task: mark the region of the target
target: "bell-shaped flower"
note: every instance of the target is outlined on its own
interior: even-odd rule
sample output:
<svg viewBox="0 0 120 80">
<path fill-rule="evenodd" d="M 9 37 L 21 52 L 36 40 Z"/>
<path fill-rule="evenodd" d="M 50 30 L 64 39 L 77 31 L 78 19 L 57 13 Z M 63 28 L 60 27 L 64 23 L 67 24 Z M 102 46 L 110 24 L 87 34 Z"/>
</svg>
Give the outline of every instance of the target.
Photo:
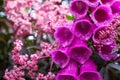
<svg viewBox="0 0 120 80">
<path fill-rule="evenodd" d="M 106 27 L 107 26 L 101 26 L 103 27 L 99 27 L 94 30 L 92 38 L 93 38 L 94 43 L 98 43 L 102 41 L 104 41 L 102 40 L 106 38 L 104 38 L 105 34 L 103 34 Z"/>
<path fill-rule="evenodd" d="M 104 60 L 108 61 L 112 59 L 113 59 L 113 60 L 117 58 L 117 54 L 115 50 L 115 43 L 110 43 L 112 44 L 103 44 L 98 50 L 98 52 L 102 59 L 104 59 Z"/>
<path fill-rule="evenodd" d="M 78 39 L 74 40 L 70 49 L 69 52 L 70 57 L 76 61 L 81 64 L 84 64 L 89 58 L 92 54 L 92 52 L 90 48 L 87 48 L 89 47 L 85 44 L 87 43 L 82 42 Z"/>
<path fill-rule="evenodd" d="M 67 49 L 60 49 L 58 50 L 54 50 L 52 53 L 52 58 L 53 62 L 54 62 L 62 68 L 66 67 L 68 65 L 70 58 L 68 54 L 67 53 Z"/>
<path fill-rule="evenodd" d="M 85 41 L 89 39 L 90 38 L 92 34 L 94 29 L 94 25 L 87 19 L 82 19 L 84 20 L 77 20 L 74 24 L 72 32 L 73 30 L 73 34 L 76 34 L 74 35 L 82 40 L 86 40 Z"/>
<path fill-rule="evenodd" d="M 87 12 L 89 7 L 88 6 L 84 0 L 72 0 L 70 4 L 70 12 L 77 18 L 82 18 L 86 16 Z"/>
<path fill-rule="evenodd" d="M 80 73 L 78 77 L 78 80 L 103 80 L 100 74 L 97 70 L 95 63 L 90 59 L 87 61 L 82 65 L 81 65 L 80 69 Z"/>
<path fill-rule="evenodd" d="M 64 68 L 58 72 L 56 77 L 55 80 L 77 80 L 78 70 L 78 65 L 74 60 L 70 60 L 69 65 L 68 63 L 67 67 Z"/>
<path fill-rule="evenodd" d="M 96 9 L 95 7 L 95 11 L 94 9 L 90 16 L 93 21 L 96 25 L 96 26 L 100 27 L 98 26 L 108 26 L 109 23 L 110 25 L 111 20 L 112 22 L 113 16 L 112 11 L 110 7 L 103 5 L 98 6 Z"/>
<path fill-rule="evenodd" d="M 120 15 L 120 0 L 116 0 L 111 4 L 110 8 L 111 6 L 112 12 L 113 13 L 115 17 L 119 15 Z"/>
<path fill-rule="evenodd" d="M 74 35 L 73 34 L 70 30 L 69 28 L 65 27 L 58 27 L 55 31 L 54 36 L 57 41 L 63 46 L 65 47 L 66 46 L 70 45 L 73 39 L 74 39 Z"/>
</svg>

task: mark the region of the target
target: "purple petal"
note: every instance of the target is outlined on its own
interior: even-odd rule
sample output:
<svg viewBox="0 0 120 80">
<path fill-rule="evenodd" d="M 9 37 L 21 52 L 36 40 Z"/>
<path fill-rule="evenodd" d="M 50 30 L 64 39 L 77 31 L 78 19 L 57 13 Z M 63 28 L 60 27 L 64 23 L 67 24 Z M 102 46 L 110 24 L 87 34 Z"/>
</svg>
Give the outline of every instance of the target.
<svg viewBox="0 0 120 80">
<path fill-rule="evenodd" d="M 52 60 L 62 68 L 66 67 L 68 65 L 69 61 L 69 59 L 70 59 L 66 53 L 66 51 L 62 50 L 56 50 L 52 52 Z"/>
<path fill-rule="evenodd" d="M 80 78 L 77 80 L 103 80 L 98 72 L 86 72 L 82 74 L 81 74 Z M 92 67 L 92 66 L 91 65 L 91 67 Z"/>
<path fill-rule="evenodd" d="M 95 63 L 90 59 L 87 61 L 85 61 L 87 62 L 82 65 L 81 66 L 80 71 L 80 75 L 78 76 L 78 80 L 89 80 L 87 79 L 92 80 L 102 80 L 102 79 L 101 75 L 97 72 L 97 69 Z"/>
<path fill-rule="evenodd" d="M 87 4 L 91 7 L 97 7 L 99 3 L 99 1 L 97 0 L 85 0 Z"/>
<path fill-rule="evenodd" d="M 108 5 L 112 4 L 114 0 L 100 0 L 100 4 Z"/>
<path fill-rule="evenodd" d="M 117 15 L 117 17 L 120 13 L 120 1 L 118 0 L 119 1 L 114 1 L 113 4 L 111 4 L 112 13 L 116 15 L 115 16 Z"/>
<path fill-rule="evenodd" d="M 85 2 L 85 1 L 74 0 L 72 1 L 71 1 L 70 5 L 70 9 L 71 13 L 77 17 L 78 18 L 86 17 L 84 16 L 86 15 L 88 10 L 88 6 Z"/>
<path fill-rule="evenodd" d="M 89 20 L 85 19 L 83 20 L 79 20 L 75 22 L 73 28 L 73 32 L 76 36 L 77 37 L 83 40 L 88 40 L 91 36 L 92 35 L 94 26 L 93 25 Z"/>
<path fill-rule="evenodd" d="M 107 61 L 108 61 L 115 58 L 116 56 L 117 58 L 117 56 L 116 52 L 112 53 L 115 45 L 111 44 L 107 45 L 103 44 L 103 47 L 102 45 L 100 52 L 99 50 L 99 54 L 101 57 L 102 58 Z"/>
<path fill-rule="evenodd" d="M 90 16 L 94 23 L 98 26 L 108 26 L 106 25 L 110 24 L 111 20 L 112 22 L 113 17 L 112 12 L 110 8 L 104 5 L 101 5 L 95 9 Z"/>
<path fill-rule="evenodd" d="M 81 64 L 85 63 L 85 61 L 87 61 L 92 54 L 92 53 L 91 49 L 86 46 L 86 44 L 79 42 L 81 43 L 77 42 L 75 44 L 75 40 L 73 45 L 72 43 L 72 47 L 70 49 L 70 53 L 69 51 L 70 57 L 76 61 Z"/>
<path fill-rule="evenodd" d="M 78 72 L 78 65 L 75 61 L 71 60 L 70 61 L 68 65 L 66 65 L 68 66 L 59 71 L 57 75 L 55 80 L 76 80 L 76 79 Z"/>
<path fill-rule="evenodd" d="M 74 37 L 72 33 L 69 28 L 65 27 L 58 27 L 55 32 L 54 34 L 55 38 L 61 45 L 66 46 L 70 45 Z"/>
<path fill-rule="evenodd" d="M 100 37 L 100 32 L 104 30 L 106 27 L 104 26 L 100 27 L 99 27 L 95 29 L 93 33 L 93 38 L 92 36 L 94 43 L 99 43 L 100 41 L 101 35 Z"/>
</svg>

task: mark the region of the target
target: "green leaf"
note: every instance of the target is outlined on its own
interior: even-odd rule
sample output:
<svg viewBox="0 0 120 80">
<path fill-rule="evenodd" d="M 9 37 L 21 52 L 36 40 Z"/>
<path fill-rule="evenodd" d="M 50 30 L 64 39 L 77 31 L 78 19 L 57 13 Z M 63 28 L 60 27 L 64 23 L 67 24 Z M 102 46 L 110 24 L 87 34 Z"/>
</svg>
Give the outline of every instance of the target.
<svg viewBox="0 0 120 80">
<path fill-rule="evenodd" d="M 76 18 L 72 15 L 66 15 L 66 19 L 69 20 L 74 20 Z"/>
</svg>

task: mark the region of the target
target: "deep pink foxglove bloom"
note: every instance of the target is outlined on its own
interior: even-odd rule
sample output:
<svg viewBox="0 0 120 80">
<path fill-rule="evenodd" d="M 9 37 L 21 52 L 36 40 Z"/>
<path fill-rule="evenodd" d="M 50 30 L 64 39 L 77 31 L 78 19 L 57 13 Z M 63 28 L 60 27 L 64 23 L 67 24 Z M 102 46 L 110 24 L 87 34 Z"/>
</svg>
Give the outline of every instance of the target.
<svg viewBox="0 0 120 80">
<path fill-rule="evenodd" d="M 72 2 L 71 0 L 70 6 L 70 10 L 73 15 L 75 15 L 76 18 L 80 18 L 84 17 L 87 13 L 88 9 L 88 6 L 85 1 L 81 0 L 73 0 Z"/>
<path fill-rule="evenodd" d="M 106 26 L 112 21 L 113 17 L 113 15 L 110 7 L 103 5 L 101 5 L 97 7 L 90 15 L 90 16 L 93 21 L 98 27 L 101 26 Z"/>
<path fill-rule="evenodd" d="M 55 32 L 54 35 L 55 39 L 63 46 L 67 46 L 71 44 L 72 40 L 74 39 L 74 35 L 72 33 L 69 28 L 65 27 L 58 27 Z"/>
<path fill-rule="evenodd" d="M 112 59 L 116 59 L 117 58 L 117 54 L 118 53 L 114 52 L 115 44 L 113 42 L 112 44 L 108 44 L 107 46 L 107 44 L 103 44 L 100 49 L 99 51 L 98 49 L 98 52 L 102 59 L 106 60 L 107 61 L 108 61 Z"/>
<path fill-rule="evenodd" d="M 99 35 L 103 33 L 101 32 L 105 32 L 104 31 L 106 27 L 107 26 L 101 26 L 103 27 L 99 27 L 94 30 L 92 38 L 93 38 L 94 43 L 98 43 L 101 42 L 101 39 L 104 40 L 101 38 L 105 36 Z M 104 38 L 104 39 L 105 39 L 106 38 Z"/>
<path fill-rule="evenodd" d="M 120 0 L 117 0 L 112 3 L 114 4 L 111 4 L 112 13 L 116 16 L 120 15 Z"/>
<path fill-rule="evenodd" d="M 86 1 L 87 4 L 91 7 L 97 7 L 99 3 L 99 0 L 83 0 Z"/>
<path fill-rule="evenodd" d="M 110 44 L 113 43 L 113 42 L 110 37 L 111 35 L 112 37 L 111 33 L 106 29 L 109 27 L 105 26 L 101 26 L 103 27 L 99 27 L 94 30 L 92 38 L 94 43 L 106 44 Z"/>
<path fill-rule="evenodd" d="M 74 24 L 73 29 L 73 33 L 74 33 L 76 37 L 80 38 L 82 40 L 88 40 L 91 36 L 93 32 L 94 26 L 89 20 L 85 19 L 81 20 L 77 20 Z"/>
<path fill-rule="evenodd" d="M 52 52 L 52 60 L 62 68 L 66 67 L 68 65 L 70 58 L 68 55 L 66 50 L 59 49 L 61 50 L 56 50 Z"/>
<path fill-rule="evenodd" d="M 88 61 L 87 60 L 85 64 L 81 65 L 80 70 L 80 75 L 78 76 L 78 80 L 102 80 L 102 78 L 98 71 L 97 70 L 95 63 L 90 59 Z"/>
<path fill-rule="evenodd" d="M 78 69 L 78 65 L 75 61 L 71 60 L 70 61 L 67 67 L 66 67 L 58 72 L 58 73 L 55 80 L 77 80 L 76 77 L 77 79 Z"/>
<path fill-rule="evenodd" d="M 84 64 L 89 58 L 92 54 L 92 52 L 90 48 L 87 48 L 89 47 L 85 44 L 87 43 L 82 42 L 78 39 L 74 40 L 70 49 L 69 53 L 70 57 L 76 61 L 81 64 Z"/>
</svg>

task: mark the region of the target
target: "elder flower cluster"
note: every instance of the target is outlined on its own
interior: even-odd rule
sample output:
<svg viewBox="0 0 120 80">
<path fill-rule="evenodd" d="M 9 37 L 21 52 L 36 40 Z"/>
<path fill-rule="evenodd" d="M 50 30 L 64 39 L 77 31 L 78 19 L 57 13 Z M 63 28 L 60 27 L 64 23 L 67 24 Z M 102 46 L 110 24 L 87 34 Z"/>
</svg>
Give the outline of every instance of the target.
<svg viewBox="0 0 120 80">
<path fill-rule="evenodd" d="M 68 13 L 68 4 L 62 4 L 62 1 L 60 0 L 45 0 L 43 3 L 43 0 L 5 0 L 5 11 L 8 19 L 12 21 L 13 23 L 13 28 L 12 26 L 14 33 L 15 37 L 25 37 L 25 36 L 33 33 L 35 29 L 36 29 L 43 32 L 51 34 L 53 34 L 54 31 L 56 27 L 65 23 L 66 21 L 65 15 Z M 60 4 L 57 4 L 58 3 Z"/>
<path fill-rule="evenodd" d="M 115 60 L 117 57 L 118 51 L 114 51 L 117 45 L 116 41 L 115 41 L 111 39 L 113 35 L 119 35 L 117 34 L 119 33 L 115 34 L 117 32 L 112 33 L 111 30 L 114 31 L 113 28 L 117 30 L 117 29 L 113 27 L 117 27 L 116 24 L 119 23 L 119 18 L 117 18 L 120 14 L 120 10 L 119 6 L 120 2 L 119 0 L 72 0 L 70 3 L 70 11 L 75 17 L 75 19 L 71 25 L 69 26 L 64 25 L 57 28 L 54 34 L 55 39 L 60 43 L 60 47 L 52 52 L 52 59 L 55 63 L 61 67 L 61 69 L 57 74 L 55 78 L 55 80 L 99 80 L 103 80 L 102 76 L 100 74 L 97 70 L 96 64 L 94 62 L 91 56 L 93 53 L 92 49 L 89 47 L 88 46 L 89 40 L 91 40 L 92 38 L 94 48 L 102 59 L 106 61 Z M 117 21 L 116 23 L 113 21 Z"/>
<path fill-rule="evenodd" d="M 21 40 L 17 40 L 14 42 L 14 46 L 15 46 L 13 50 L 12 51 L 12 60 L 14 61 L 14 65 L 12 70 L 8 71 L 10 70 L 6 69 L 4 77 L 4 79 L 9 80 L 25 80 L 25 78 L 24 78 L 26 75 L 27 74 L 32 78 L 30 79 L 41 80 L 53 80 L 55 76 L 56 75 L 50 72 L 47 73 L 49 74 L 45 75 L 43 74 L 38 71 L 38 63 L 40 59 L 50 57 L 48 56 L 43 56 L 38 52 L 35 53 L 30 55 L 26 54 L 22 55 L 21 53 L 20 55 L 21 48 L 22 50 L 23 42 L 22 44 Z M 25 72 L 28 71 L 27 73 Z"/>
</svg>

